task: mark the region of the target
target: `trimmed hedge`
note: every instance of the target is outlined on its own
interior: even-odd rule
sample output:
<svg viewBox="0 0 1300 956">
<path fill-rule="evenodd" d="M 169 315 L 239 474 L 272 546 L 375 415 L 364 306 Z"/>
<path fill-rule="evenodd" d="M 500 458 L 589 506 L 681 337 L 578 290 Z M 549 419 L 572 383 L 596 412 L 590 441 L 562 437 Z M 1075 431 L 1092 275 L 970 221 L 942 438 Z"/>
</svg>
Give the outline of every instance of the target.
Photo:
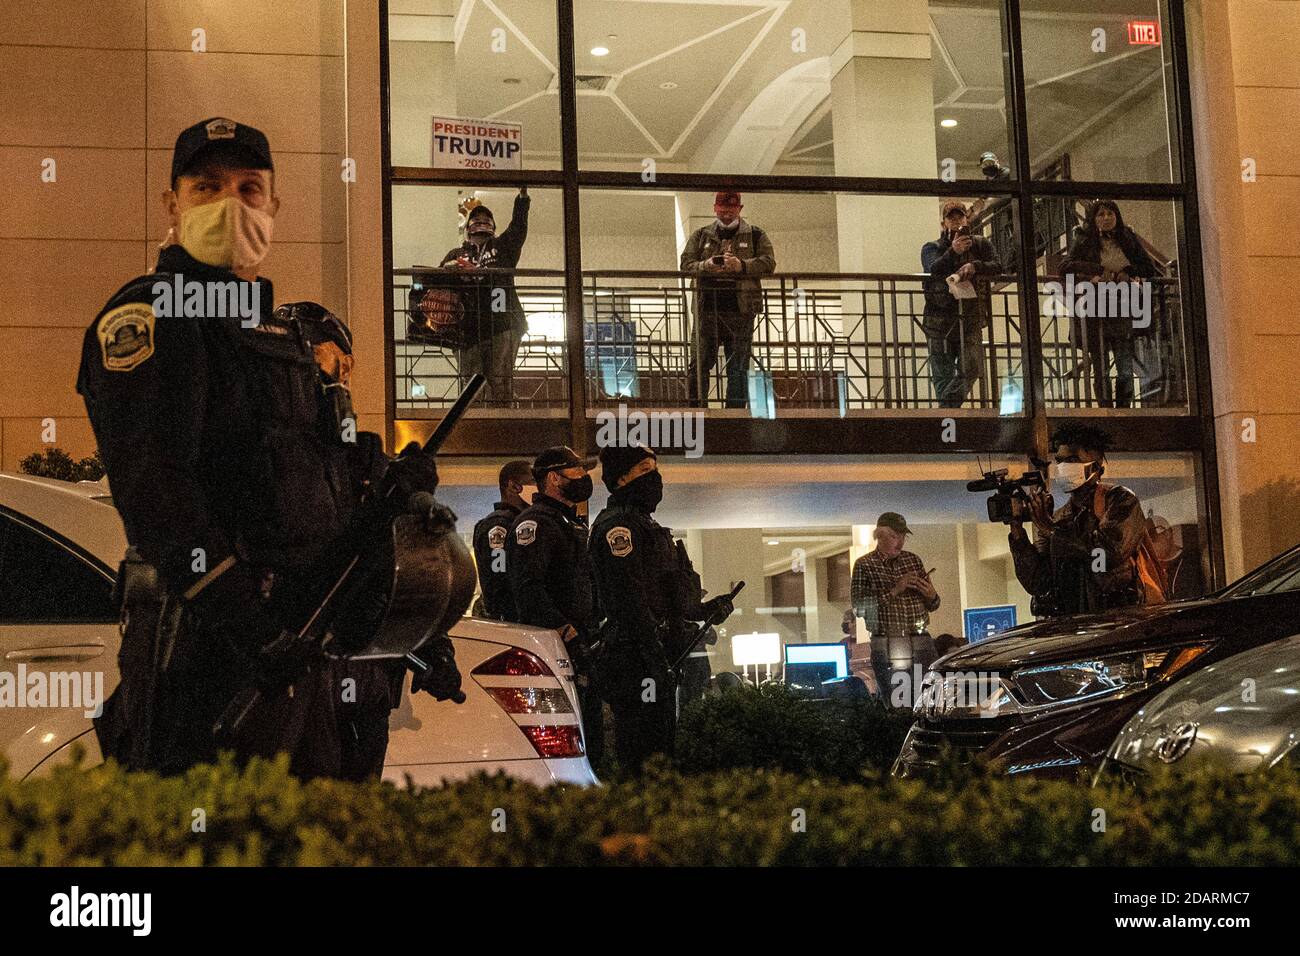
<svg viewBox="0 0 1300 956">
<path fill-rule="evenodd" d="M 675 759 L 682 770 L 692 773 L 745 768 L 777 769 L 795 773 L 810 773 L 848 780 L 856 778 L 864 768 L 887 772 L 901 749 L 902 742 L 914 719 L 910 711 L 891 710 L 874 698 L 811 700 L 791 694 L 783 685 L 772 684 L 753 690 L 736 690 L 694 702 L 683 711 L 678 728 Z"/>
<path fill-rule="evenodd" d="M 89 770 L 59 768 L 48 780 L 0 781 L 0 865 L 70 865 L 253 864 L 280 865 L 591 865 L 608 864 L 767 865 L 923 864 L 960 865 L 1223 865 L 1300 863 L 1300 778 L 1290 770 L 1244 779 L 1207 768 L 1183 779 L 1164 777 L 1148 781 L 1141 792 L 1116 786 L 1089 789 L 1072 784 L 969 775 L 957 789 L 944 789 L 867 774 L 856 783 L 772 771 L 739 770 L 686 777 L 660 763 L 643 777 L 602 788 L 538 788 L 501 777 L 479 778 L 443 788 L 408 791 L 381 784 L 299 783 L 283 761 L 255 761 L 242 771 L 227 762 L 195 768 L 179 779 L 127 773 L 112 763 Z M 203 810 L 205 831 L 194 832 L 195 810 Z M 1105 831 L 1097 832 L 1098 810 L 1105 813 Z"/>
<path fill-rule="evenodd" d="M 21 472 L 35 476 L 58 479 L 71 482 L 88 481 L 97 481 L 105 475 L 105 468 L 98 452 L 76 461 L 67 453 L 56 447 L 50 447 L 43 453 L 33 453 L 20 460 L 19 467 Z"/>
</svg>

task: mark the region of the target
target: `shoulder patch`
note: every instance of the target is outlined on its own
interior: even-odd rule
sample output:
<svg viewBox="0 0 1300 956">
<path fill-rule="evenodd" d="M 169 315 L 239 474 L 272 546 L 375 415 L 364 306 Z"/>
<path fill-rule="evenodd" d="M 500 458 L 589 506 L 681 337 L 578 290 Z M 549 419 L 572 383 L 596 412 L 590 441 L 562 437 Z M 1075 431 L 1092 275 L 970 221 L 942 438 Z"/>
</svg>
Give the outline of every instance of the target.
<svg viewBox="0 0 1300 956">
<path fill-rule="evenodd" d="M 504 547 L 508 534 L 508 529 L 503 525 L 495 525 L 488 531 L 487 540 L 490 548 L 497 549 Z"/>
<path fill-rule="evenodd" d="M 611 528 L 606 534 L 606 540 L 612 555 L 616 557 L 626 557 L 633 552 L 632 534 L 629 528 L 622 526 Z"/>
<path fill-rule="evenodd" d="M 536 539 L 537 522 L 531 519 L 519 523 L 515 529 L 515 534 L 517 543 L 522 546 L 530 545 Z"/>
<path fill-rule="evenodd" d="M 128 372 L 147 360 L 154 353 L 155 316 L 150 304 L 136 302 L 122 305 L 104 314 L 97 322 L 96 332 L 101 348 L 103 365 L 106 370 Z"/>
</svg>

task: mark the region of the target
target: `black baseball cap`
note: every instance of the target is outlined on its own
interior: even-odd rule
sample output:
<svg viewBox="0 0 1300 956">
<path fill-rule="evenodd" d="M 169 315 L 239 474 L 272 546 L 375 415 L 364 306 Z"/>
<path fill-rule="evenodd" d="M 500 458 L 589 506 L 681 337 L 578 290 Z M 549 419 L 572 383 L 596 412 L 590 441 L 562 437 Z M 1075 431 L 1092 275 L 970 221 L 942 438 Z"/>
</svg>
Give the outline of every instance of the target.
<svg viewBox="0 0 1300 956">
<path fill-rule="evenodd" d="M 588 471 L 592 470 L 596 466 L 598 459 L 594 457 L 582 458 L 568 446 L 553 446 L 540 453 L 535 459 L 532 465 L 533 474 L 540 487 L 542 480 L 541 476 L 548 472 L 575 467 L 581 467 Z"/>
<path fill-rule="evenodd" d="M 276 308 L 274 315 L 283 321 L 293 319 L 297 320 L 308 343 L 314 347 L 332 342 L 338 346 L 344 354 L 352 355 L 352 334 L 346 325 L 334 314 L 318 303 L 310 301 L 284 304 Z"/>
<path fill-rule="evenodd" d="M 232 148 L 246 155 L 251 168 L 273 170 L 270 146 L 266 136 L 257 128 L 222 117 L 214 117 L 195 124 L 180 133 L 174 147 L 171 171 L 171 179 L 173 186 L 179 176 L 187 172 L 206 151 L 214 147 Z"/>
<path fill-rule="evenodd" d="M 887 512 L 880 515 L 876 522 L 877 526 L 881 526 L 886 527 L 900 534 L 906 535 L 912 533 L 901 513 Z"/>
</svg>

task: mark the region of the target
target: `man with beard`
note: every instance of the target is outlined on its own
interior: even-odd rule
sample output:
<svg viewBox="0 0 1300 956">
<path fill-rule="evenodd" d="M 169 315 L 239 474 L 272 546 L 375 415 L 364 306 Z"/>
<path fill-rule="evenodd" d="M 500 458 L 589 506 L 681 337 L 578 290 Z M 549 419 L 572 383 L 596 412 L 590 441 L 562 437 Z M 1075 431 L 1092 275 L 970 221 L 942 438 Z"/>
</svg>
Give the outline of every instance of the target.
<svg viewBox="0 0 1300 956">
<path fill-rule="evenodd" d="M 512 522 L 505 543 L 505 559 L 517 623 L 555 629 L 560 635 L 574 666 L 587 755 L 593 765 L 599 764 L 604 750 L 602 704 L 592 679 L 588 649 L 593 640 L 596 622 L 595 592 L 587 549 L 587 524 L 577 507 L 589 499 L 594 488 L 589 473 L 596 459 L 583 459 L 565 445 L 546 449 L 533 461 L 532 476 L 538 489 L 531 504 Z"/>
<path fill-rule="evenodd" d="M 674 542 L 671 532 L 652 517 L 663 496 L 663 483 L 655 452 L 645 447 L 607 446 L 601 450 L 602 479 L 612 495 L 593 525 L 589 546 L 600 602 L 605 613 L 600 666 L 602 689 L 612 708 L 617 757 L 622 768 L 635 773 L 651 754 L 672 752 L 676 717 L 673 659 L 686 650 L 687 622 L 709 620 L 719 624 L 733 612 L 732 600 L 726 594 L 702 603 L 700 581 L 682 545 Z"/>
</svg>

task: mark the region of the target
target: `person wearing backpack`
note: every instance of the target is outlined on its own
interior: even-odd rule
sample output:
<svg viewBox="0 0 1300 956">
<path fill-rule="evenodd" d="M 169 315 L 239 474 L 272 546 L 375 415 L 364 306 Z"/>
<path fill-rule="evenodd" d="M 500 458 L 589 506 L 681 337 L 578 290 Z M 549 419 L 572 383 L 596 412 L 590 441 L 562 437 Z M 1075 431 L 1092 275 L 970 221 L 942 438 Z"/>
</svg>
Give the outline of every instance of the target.
<svg viewBox="0 0 1300 956">
<path fill-rule="evenodd" d="M 1031 597 L 1031 611 L 1038 617 L 1053 617 L 1165 602 L 1163 571 L 1152 549 L 1147 517 L 1137 495 L 1123 486 L 1103 483 L 1105 455 L 1111 443 L 1109 436 L 1096 426 L 1068 422 L 1057 429 L 1051 439 L 1055 460 L 1051 467 L 1056 498 L 1044 490 L 1029 489 L 1029 515 L 1037 535 L 1031 542 L 1022 520 L 1012 520 L 1009 538 L 1017 578 Z M 1053 511 L 1054 500 L 1065 501 Z"/>
</svg>

